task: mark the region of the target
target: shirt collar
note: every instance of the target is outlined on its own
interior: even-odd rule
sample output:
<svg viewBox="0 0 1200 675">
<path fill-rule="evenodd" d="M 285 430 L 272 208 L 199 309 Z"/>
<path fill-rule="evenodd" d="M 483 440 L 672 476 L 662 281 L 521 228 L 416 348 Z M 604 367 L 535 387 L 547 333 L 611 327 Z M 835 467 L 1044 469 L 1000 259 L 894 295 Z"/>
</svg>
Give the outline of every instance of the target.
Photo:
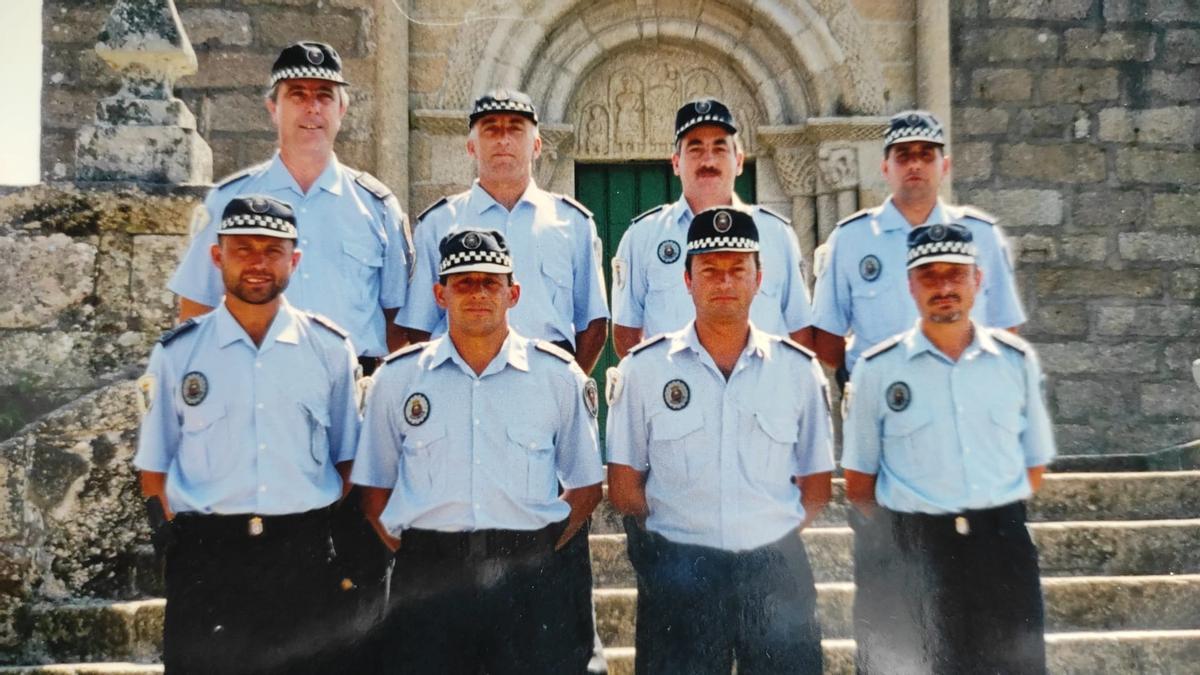
<svg viewBox="0 0 1200 675">
<path fill-rule="evenodd" d="M 280 154 L 277 150 L 264 177 L 264 186 L 267 191 L 290 189 L 298 195 L 305 196 L 304 192 L 283 162 Z M 341 167 L 337 160 L 336 155 L 331 153 L 330 157 L 323 171 L 313 183 L 313 187 L 321 189 L 336 195 L 342 195 L 341 174 Z"/>
<path fill-rule="evenodd" d="M 910 360 L 923 353 L 927 352 L 943 359 L 947 358 L 943 352 L 935 346 L 923 332 L 920 326 L 920 318 L 902 341 L 906 350 L 906 356 Z M 981 326 L 972 320 L 973 334 L 971 342 L 964 351 L 961 358 L 969 358 L 980 351 L 984 351 L 995 355 L 999 355 L 999 349 L 993 337 Z"/>
<path fill-rule="evenodd" d="M 480 377 L 498 373 L 507 365 L 524 372 L 529 372 L 528 350 L 534 348 L 532 341 L 519 335 L 510 328 L 508 333 L 498 353 L 484 370 Z M 465 372 L 474 376 L 474 371 L 464 360 L 447 333 L 438 339 L 431 363 L 431 368 L 435 368 L 448 361 L 452 361 Z"/>
<path fill-rule="evenodd" d="M 688 349 L 698 354 L 707 353 L 699 340 L 695 327 L 695 319 L 688 323 L 686 327 L 673 335 L 669 351 L 670 355 Z M 771 339 L 768 334 L 756 328 L 751 321 L 750 326 L 750 333 L 746 347 L 742 352 L 742 356 L 754 356 L 763 357 L 769 348 Z"/>
<path fill-rule="evenodd" d="M 903 228 L 907 229 L 911 226 L 893 203 L 893 197 L 889 195 L 884 202 L 882 210 L 878 217 L 879 225 L 882 230 L 891 230 Z M 934 206 L 924 222 L 918 225 L 947 224 L 954 222 L 949 217 L 944 203 L 939 197 Z"/>
<path fill-rule="evenodd" d="M 479 180 L 475 179 L 472 186 L 469 201 L 476 214 L 481 214 L 493 207 L 504 209 L 481 185 Z M 514 212 L 524 203 L 537 207 L 543 205 L 546 193 L 538 188 L 531 176 L 529 183 L 513 208 Z"/>
<path fill-rule="evenodd" d="M 218 305 L 213 319 L 216 323 L 216 333 L 219 347 L 223 348 L 235 342 L 240 341 L 257 350 L 264 350 L 274 343 L 299 344 L 299 327 L 294 313 L 286 298 L 281 298 L 281 303 L 261 346 L 256 345 L 240 324 L 228 309 L 224 300 Z"/>
</svg>

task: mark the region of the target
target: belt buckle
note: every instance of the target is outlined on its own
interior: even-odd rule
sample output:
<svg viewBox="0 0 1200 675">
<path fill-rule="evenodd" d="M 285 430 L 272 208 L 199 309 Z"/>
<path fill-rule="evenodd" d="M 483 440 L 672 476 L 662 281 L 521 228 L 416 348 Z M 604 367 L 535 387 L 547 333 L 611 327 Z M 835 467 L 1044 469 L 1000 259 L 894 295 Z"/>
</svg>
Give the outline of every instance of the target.
<svg viewBox="0 0 1200 675">
<path fill-rule="evenodd" d="M 964 536 L 969 535 L 971 530 L 968 518 L 960 515 L 955 518 L 955 529 L 958 534 Z"/>
<path fill-rule="evenodd" d="M 248 534 L 252 537 L 260 536 L 264 530 L 263 521 L 261 517 L 257 516 L 252 516 L 248 522 Z"/>
</svg>

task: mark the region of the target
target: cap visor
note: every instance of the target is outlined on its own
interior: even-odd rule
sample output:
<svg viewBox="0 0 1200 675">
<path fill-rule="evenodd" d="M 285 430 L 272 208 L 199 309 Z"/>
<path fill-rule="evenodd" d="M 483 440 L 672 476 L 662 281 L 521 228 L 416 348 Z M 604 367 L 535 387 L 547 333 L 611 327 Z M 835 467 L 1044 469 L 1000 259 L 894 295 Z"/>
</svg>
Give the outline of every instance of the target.
<svg viewBox="0 0 1200 675">
<path fill-rule="evenodd" d="M 688 250 L 688 256 L 693 255 L 718 252 L 741 252 L 748 253 L 761 251 L 759 247 L 752 248 L 728 246 L 724 246 L 722 247 L 717 247 L 692 250 Z"/>
<path fill-rule="evenodd" d="M 687 126 L 676 133 L 676 140 L 677 140 L 692 129 L 708 125 L 717 126 L 721 127 L 731 134 L 735 134 L 740 131 L 734 126 L 724 122 L 711 120 L 707 120 Z"/>
<path fill-rule="evenodd" d="M 218 235 L 223 236 L 234 236 L 253 235 L 295 240 L 298 235 L 294 232 L 289 233 L 267 228 L 253 228 L 240 227 L 224 230 L 218 230 Z"/>
<path fill-rule="evenodd" d="M 940 255 L 924 256 L 909 262 L 906 268 L 910 270 L 920 266 L 937 262 L 942 262 L 967 265 L 975 264 L 976 259 L 972 256 L 961 254 L 938 254 Z"/>
<path fill-rule="evenodd" d="M 454 266 L 438 273 L 442 276 L 462 273 L 477 272 L 492 274 L 511 274 L 513 268 L 495 263 L 473 263 L 471 264 Z"/>
<path fill-rule="evenodd" d="M 938 140 L 929 138 L 929 137 L 917 135 L 912 135 L 908 136 L 903 136 L 892 140 L 886 143 L 884 147 L 890 147 L 898 144 L 912 142 L 924 142 L 944 146 L 945 144 L 944 140 Z"/>
</svg>

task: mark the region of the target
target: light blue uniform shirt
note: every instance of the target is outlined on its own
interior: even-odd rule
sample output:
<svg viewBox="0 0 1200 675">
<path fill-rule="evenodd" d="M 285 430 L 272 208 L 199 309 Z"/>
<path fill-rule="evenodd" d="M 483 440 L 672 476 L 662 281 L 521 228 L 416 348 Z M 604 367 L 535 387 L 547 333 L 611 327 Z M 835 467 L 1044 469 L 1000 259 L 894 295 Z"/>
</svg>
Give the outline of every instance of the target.
<svg viewBox="0 0 1200 675">
<path fill-rule="evenodd" d="M 359 420 L 355 392 L 356 359 L 351 342 L 329 326 L 283 302 L 259 348 L 220 300 L 215 310 L 178 328 L 153 349 L 146 375 L 140 381 L 149 410 L 143 416 L 134 464 L 138 469 L 167 474 L 166 491 L 169 507 L 176 512 L 277 515 L 299 513 L 329 505 L 341 496 L 342 482 L 334 464 L 354 459 Z"/>
<path fill-rule="evenodd" d="M 694 305 L 684 282 L 687 234 L 693 215 L 685 198 L 681 197 L 678 201 L 648 213 L 636 220 L 624 234 L 613 260 L 613 322 L 618 325 L 641 329 L 644 337 L 680 330 L 695 317 Z M 812 324 L 808 290 L 804 280 L 802 258 L 796 234 L 787 221 L 760 207 L 738 203 L 734 205 L 751 211 L 759 232 L 763 275 L 762 284 L 751 306 L 751 320 L 766 333 L 785 335 Z"/>
<path fill-rule="evenodd" d="M 942 514 L 1000 506 L 1032 496 L 1026 469 L 1049 463 L 1056 455 L 1049 416 L 1042 395 L 1042 373 L 1034 350 L 1017 336 L 975 325 L 975 338 L 955 363 L 930 343 L 918 325 L 864 356 L 854 370 L 844 436 L 843 468 L 877 475 L 876 500 L 894 511 Z"/>
<path fill-rule="evenodd" d="M 854 334 L 846 349 L 845 367 L 852 370 L 861 353 L 911 326 L 919 316 L 908 288 L 907 268 L 907 237 L 912 228 L 888 197 L 881 207 L 865 211 L 845 221 L 831 233 L 818 255 L 813 305 L 813 326 L 836 335 Z M 1007 246 L 1002 233 L 986 214 L 967 207 L 945 205 L 939 200 L 924 224 L 960 223 L 970 230 L 978 250 L 977 263 L 983 274 L 982 288 L 977 295 L 971 317 L 985 326 L 1007 328 L 1022 324 L 1027 320 L 1018 295 Z"/>
<path fill-rule="evenodd" d="M 362 356 L 387 355 L 384 310 L 403 306 L 409 284 L 411 245 L 406 219 L 394 195 L 382 199 L 358 182 L 359 172 L 340 165 L 334 156 L 305 195 L 276 152 L 274 159 L 228 178 L 208 194 L 196 224 L 192 242 L 170 282 L 169 289 L 182 297 L 214 307 L 225 293 L 219 271 L 211 262 L 209 250 L 216 241 L 222 211 L 233 197 L 250 194 L 267 194 L 294 207 L 299 238 L 295 245 L 304 253 L 286 291 L 293 306 L 326 316 L 348 331 Z"/>
<path fill-rule="evenodd" d="M 568 517 L 571 508 L 557 496 L 559 481 L 569 490 L 601 483 L 603 476 L 595 419 L 584 400 L 587 378 L 562 349 L 557 356 L 536 347 L 534 343 L 511 330 L 499 353 L 479 376 L 467 365 L 447 336 L 400 350 L 374 375 L 352 478 L 355 484 L 394 490 L 379 520 L 393 536 L 408 528 L 447 531 L 470 531 L 490 529 L 536 530 Z"/>
<path fill-rule="evenodd" d="M 463 229 L 490 229 L 503 233 L 512 256 L 515 280 L 521 285 L 521 301 L 507 313 L 513 330 L 531 338 L 575 343 L 576 333 L 584 331 L 592 320 L 608 318 L 601 264 L 601 243 L 590 213 L 572 199 L 542 190 L 531 182 L 510 213 L 476 182 L 470 190 L 443 199 L 420 216 L 415 234 L 418 264 L 407 306 L 398 315 L 395 323 L 441 336 L 447 329 L 445 312 L 435 304 L 432 288 L 437 281 L 440 260 L 439 243 L 446 234 Z"/>
<path fill-rule="evenodd" d="M 618 388 L 608 411 L 607 434 L 608 461 L 647 473 L 645 488 L 649 511 L 646 527 L 672 541 L 734 551 L 753 549 L 774 542 L 801 524 L 805 516 L 799 488 L 791 478 L 834 470 L 832 434 L 824 373 L 810 353 L 755 328 L 728 381 L 699 342 L 692 322 L 685 328 L 643 345 L 620 362 Z"/>
</svg>

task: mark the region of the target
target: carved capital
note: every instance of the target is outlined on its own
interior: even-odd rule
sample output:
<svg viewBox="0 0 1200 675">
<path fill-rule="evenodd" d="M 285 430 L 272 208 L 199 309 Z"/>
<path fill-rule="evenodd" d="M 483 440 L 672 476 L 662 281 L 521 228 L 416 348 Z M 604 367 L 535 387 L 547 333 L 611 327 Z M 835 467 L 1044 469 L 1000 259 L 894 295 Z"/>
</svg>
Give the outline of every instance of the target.
<svg viewBox="0 0 1200 675">
<path fill-rule="evenodd" d="M 772 153 L 777 173 L 787 194 L 792 197 L 810 196 L 816 194 L 817 182 L 817 157 L 816 146 L 807 145 L 773 149 Z"/>
<path fill-rule="evenodd" d="M 575 131 L 573 125 L 565 124 L 542 124 L 539 130 L 542 141 L 541 154 L 535 165 L 535 174 L 538 185 L 548 189 L 552 184 L 561 162 L 573 159 L 572 154 L 575 138 Z"/>
<path fill-rule="evenodd" d="M 822 193 L 839 191 L 854 188 L 859 184 L 859 170 L 856 149 L 848 147 L 832 148 L 824 147 L 819 150 L 817 163 L 821 180 L 820 187 Z"/>
</svg>

